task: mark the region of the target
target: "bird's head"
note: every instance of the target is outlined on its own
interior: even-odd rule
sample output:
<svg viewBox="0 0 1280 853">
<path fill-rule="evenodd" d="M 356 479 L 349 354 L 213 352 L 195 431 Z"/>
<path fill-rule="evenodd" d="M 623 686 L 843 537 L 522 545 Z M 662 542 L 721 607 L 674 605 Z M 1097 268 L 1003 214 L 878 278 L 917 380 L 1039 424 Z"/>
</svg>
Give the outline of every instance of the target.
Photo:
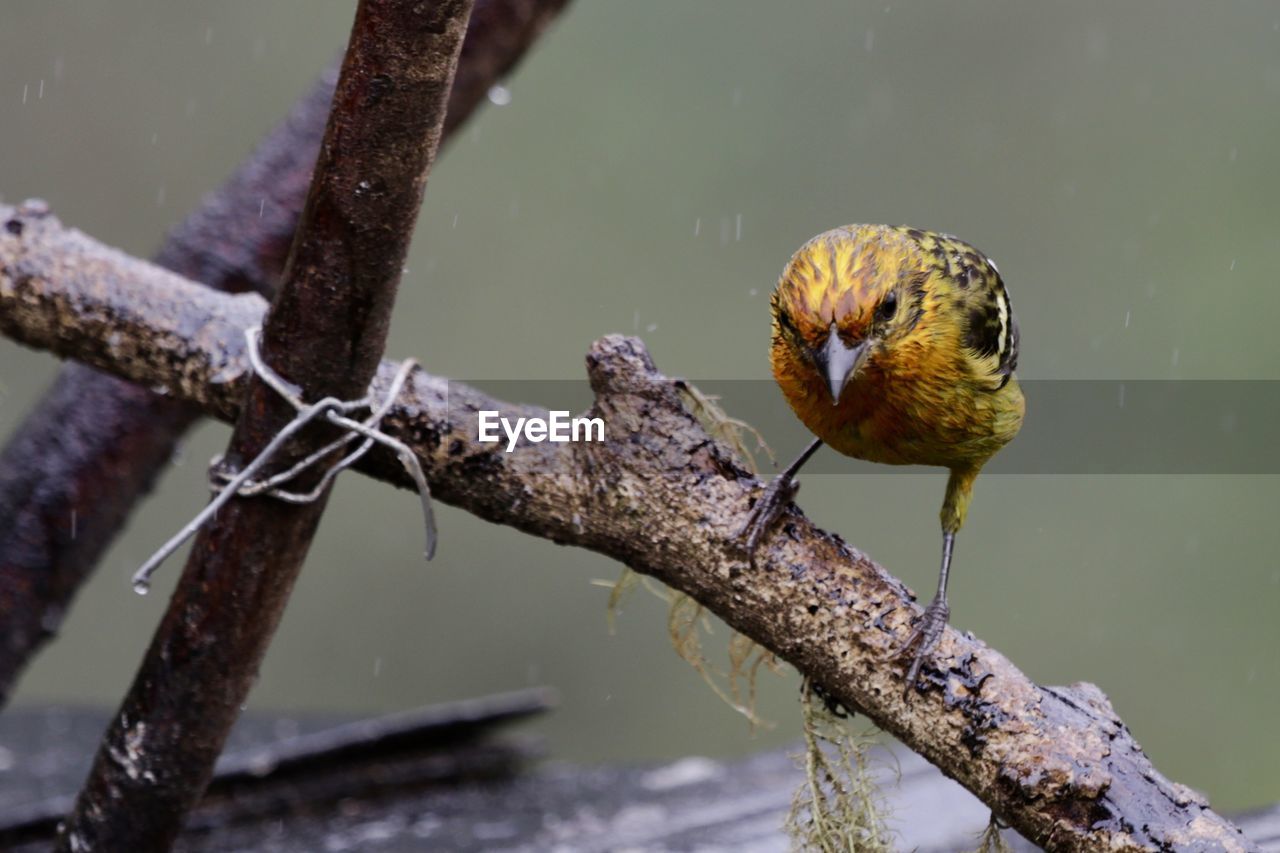
<svg viewBox="0 0 1280 853">
<path fill-rule="evenodd" d="M 849 382 L 914 334 L 923 312 L 926 289 L 930 276 L 936 274 L 937 262 L 928 245 L 933 235 L 918 230 L 875 225 L 852 225 L 826 232 L 810 240 L 793 255 L 772 296 L 774 347 L 818 371 L 828 384 L 834 405 Z"/>
</svg>

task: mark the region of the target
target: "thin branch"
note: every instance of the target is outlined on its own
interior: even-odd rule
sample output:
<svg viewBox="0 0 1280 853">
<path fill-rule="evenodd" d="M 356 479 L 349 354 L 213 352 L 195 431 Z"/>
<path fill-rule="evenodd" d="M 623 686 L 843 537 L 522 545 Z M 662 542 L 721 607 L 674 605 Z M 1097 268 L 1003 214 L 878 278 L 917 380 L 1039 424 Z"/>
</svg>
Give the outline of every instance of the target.
<svg viewBox="0 0 1280 853">
<path fill-rule="evenodd" d="M 968 788 L 1026 837 L 1052 850 L 1257 850 L 1198 795 L 1157 772 L 1098 688 L 1083 683 L 1066 688 L 1039 688 L 996 651 L 949 628 L 940 643 L 938 665 L 925 667 L 923 690 L 904 701 L 900 670 L 880 660 L 906 634 L 918 610 L 900 581 L 838 538 L 817 529 L 794 507 L 757 557 L 758 570 L 747 572 L 734 538 L 760 485 L 724 445 L 711 438 L 683 404 L 677 384 L 658 372 L 638 340 L 615 336 L 596 342 L 586 360 L 596 400 L 589 414 L 606 420 L 605 443 L 525 444 L 512 453 L 478 441 L 477 412 L 496 409 L 508 417 L 539 415 L 538 409 L 508 404 L 417 370 L 383 422 L 385 431 L 409 444 L 422 462 L 437 498 L 495 522 L 606 554 L 692 597 L 736 629 L 791 663 L 841 705 L 864 714 Z M 227 421 L 237 417 L 247 374 L 240 330 L 259 321 L 265 305 L 257 296 L 222 296 L 102 247 L 46 215 L 24 214 L 0 209 L 0 331 L 26 343 L 96 364 L 174 394 Z M 355 467 L 403 487 L 413 487 L 394 455 L 375 449 Z M 397 365 L 384 361 L 368 393 L 381 399 Z"/>
<path fill-rule="evenodd" d="M 441 137 L 448 99 L 472 1 L 360 0 L 319 157 L 279 292 L 262 327 L 262 360 L 311 399 L 360 399 L 379 364 L 397 290 L 429 172 Z M 134 681 L 108 731 L 74 809 L 59 833 L 58 850 L 167 850 L 210 779 L 216 759 L 254 681 L 328 500 L 326 493 L 314 503 L 298 504 L 266 498 L 233 497 L 199 534 L 177 588 Z M 294 418 L 294 408 L 257 376 L 250 384 L 224 460 L 231 470 L 250 464 Z M 303 430 L 263 471 L 267 478 L 334 440 L 335 428 L 319 422 Z M 300 489 L 317 488 L 324 472 L 315 468 L 300 476 Z"/>
<path fill-rule="evenodd" d="M 173 455 L 177 442 L 198 415 L 194 408 L 75 362 L 63 366 L 52 388 L 16 430 L 0 456 L 0 592 L 0 705 L 33 653 L 55 633 L 73 597 L 141 497 Z M 162 266 L 223 291 L 273 294 L 298 222 L 334 91 L 338 67 L 336 62 L 296 104 L 287 118 L 201 206 L 168 235 L 155 260 Z M 477 0 L 450 96 L 444 130 L 446 139 L 470 116 L 494 84 L 511 71 L 568 0 Z"/>
</svg>

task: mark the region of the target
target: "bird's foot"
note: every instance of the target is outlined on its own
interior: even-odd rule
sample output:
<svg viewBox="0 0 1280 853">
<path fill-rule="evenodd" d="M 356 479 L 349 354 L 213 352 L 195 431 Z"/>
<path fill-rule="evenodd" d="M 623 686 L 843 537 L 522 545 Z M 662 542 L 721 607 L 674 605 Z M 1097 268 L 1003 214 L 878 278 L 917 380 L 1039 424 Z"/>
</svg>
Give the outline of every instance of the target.
<svg viewBox="0 0 1280 853">
<path fill-rule="evenodd" d="M 755 553 L 764 536 L 785 507 L 795 496 L 799 488 L 799 483 L 785 473 L 771 480 L 755 504 L 746 522 L 737 535 L 738 540 L 745 540 L 744 548 L 746 553 L 748 566 L 754 569 L 755 561 Z"/>
<path fill-rule="evenodd" d="M 913 647 L 916 651 L 906 676 L 904 688 L 904 698 L 909 698 L 911 690 L 916 684 L 922 665 L 931 655 L 940 639 L 949 619 L 949 606 L 945 598 L 936 597 L 926 608 L 922 616 L 905 642 L 886 655 L 882 660 L 889 661 L 905 658 Z"/>
</svg>

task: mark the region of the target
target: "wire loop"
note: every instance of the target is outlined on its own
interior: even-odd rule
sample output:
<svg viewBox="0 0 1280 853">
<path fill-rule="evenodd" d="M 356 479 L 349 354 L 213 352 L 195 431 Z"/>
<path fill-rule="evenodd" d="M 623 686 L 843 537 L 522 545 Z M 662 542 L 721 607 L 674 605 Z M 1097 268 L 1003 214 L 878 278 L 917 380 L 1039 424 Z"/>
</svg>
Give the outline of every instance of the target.
<svg viewBox="0 0 1280 853">
<path fill-rule="evenodd" d="M 133 576 L 133 589 L 140 594 L 147 594 L 152 573 L 177 549 L 234 497 L 267 497 L 293 504 L 305 504 L 319 499 L 341 471 L 355 463 L 377 443 L 393 450 L 415 483 L 420 497 L 426 534 L 425 557 L 429 560 L 434 556 L 437 534 L 429 487 L 418 459 L 408 445 L 380 431 L 380 424 L 395 402 L 416 363 L 412 358 L 402 362 L 381 403 L 374 409 L 370 395 L 350 402 L 328 397 L 311 404 L 302 401 L 300 389 L 283 379 L 262 360 L 259 348 L 260 326 L 246 329 L 247 351 L 254 374 L 294 408 L 297 414 L 254 459 L 238 472 L 227 470 L 219 454 L 210 463 L 211 488 L 217 493 L 208 505 L 154 553 Z M 254 477 L 285 444 L 307 425 L 319 417 L 348 432 L 283 471 L 261 480 Z M 325 472 L 317 486 L 306 492 L 289 491 L 282 487 L 329 456 L 362 438 L 358 444 Z M 356 420 L 349 416 L 364 409 L 372 409 L 364 420 Z"/>
</svg>

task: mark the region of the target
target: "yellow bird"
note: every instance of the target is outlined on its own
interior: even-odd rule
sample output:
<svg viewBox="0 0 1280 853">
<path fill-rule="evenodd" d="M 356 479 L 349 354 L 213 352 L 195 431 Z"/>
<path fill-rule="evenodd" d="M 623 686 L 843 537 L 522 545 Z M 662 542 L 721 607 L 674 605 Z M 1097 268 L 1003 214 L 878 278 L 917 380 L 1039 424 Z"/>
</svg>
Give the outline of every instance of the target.
<svg viewBox="0 0 1280 853">
<path fill-rule="evenodd" d="M 943 542 L 938 591 L 908 639 L 889 656 L 896 659 L 917 648 L 905 681 L 909 691 L 948 621 L 947 587 L 955 536 L 964 523 L 975 479 L 985 463 L 1017 434 L 1024 418 L 1024 397 L 1014 374 L 1018 352 L 1018 328 L 997 266 L 977 249 L 953 237 L 907 227 L 850 225 L 815 236 L 793 255 L 772 295 L 772 372 L 794 412 L 818 438 L 770 484 L 756 502 L 741 534 L 751 564 L 761 539 L 797 489 L 793 476 L 822 444 L 859 459 L 895 465 L 916 464 L 946 467 L 950 471 L 941 512 Z"/>
</svg>

